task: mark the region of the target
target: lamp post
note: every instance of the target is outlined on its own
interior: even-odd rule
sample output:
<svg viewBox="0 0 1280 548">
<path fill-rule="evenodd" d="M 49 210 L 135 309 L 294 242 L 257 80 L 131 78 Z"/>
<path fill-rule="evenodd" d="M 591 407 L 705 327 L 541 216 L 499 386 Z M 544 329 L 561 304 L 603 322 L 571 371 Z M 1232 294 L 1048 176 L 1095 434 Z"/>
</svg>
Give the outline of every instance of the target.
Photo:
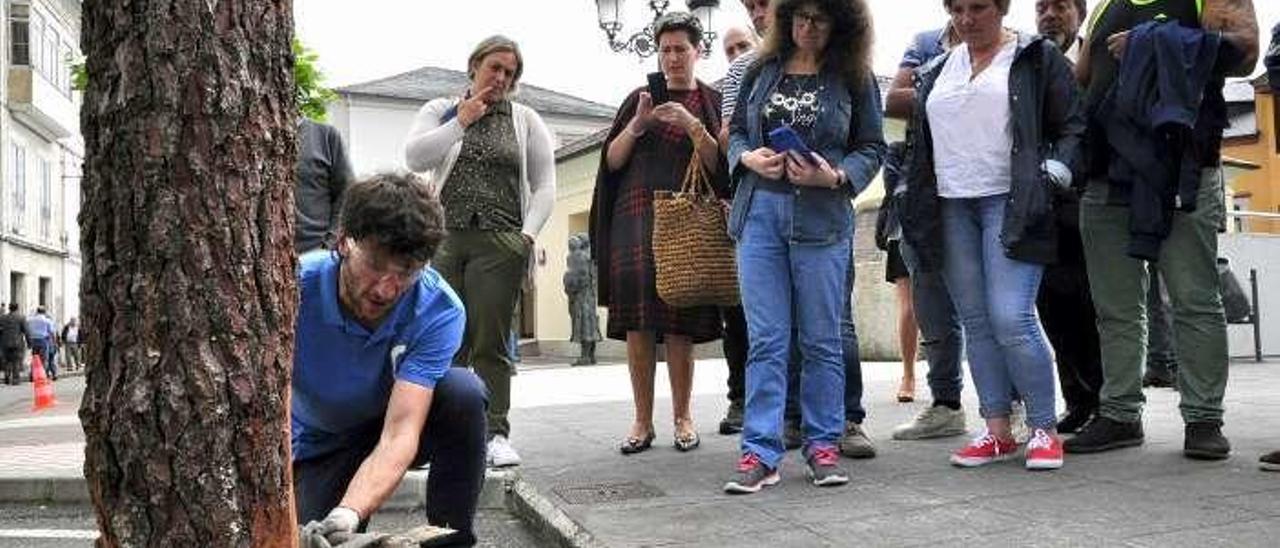
<svg viewBox="0 0 1280 548">
<path fill-rule="evenodd" d="M 633 53 L 641 58 L 651 57 L 657 50 L 657 43 L 653 32 L 654 22 L 667 11 L 671 0 L 647 0 L 648 8 L 653 14 L 652 20 L 639 30 L 627 36 L 620 37 L 623 33 L 624 22 L 623 11 L 625 0 L 596 0 L 600 27 L 606 35 L 609 46 L 615 52 L 626 52 Z M 701 43 L 702 57 L 708 58 L 718 36 L 712 26 L 712 14 L 719 6 L 719 0 L 686 0 L 687 9 L 700 21 L 704 31 Z"/>
</svg>

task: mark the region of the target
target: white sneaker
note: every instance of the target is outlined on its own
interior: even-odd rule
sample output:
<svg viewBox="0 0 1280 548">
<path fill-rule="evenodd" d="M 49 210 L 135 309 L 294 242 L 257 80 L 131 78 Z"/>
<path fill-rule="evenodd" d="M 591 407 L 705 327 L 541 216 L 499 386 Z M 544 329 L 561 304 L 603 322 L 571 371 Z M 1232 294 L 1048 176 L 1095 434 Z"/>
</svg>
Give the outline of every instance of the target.
<svg viewBox="0 0 1280 548">
<path fill-rule="evenodd" d="M 965 415 L 962 408 L 954 410 L 948 407 L 940 405 L 931 405 L 919 413 L 912 421 L 895 427 L 892 433 L 892 438 L 896 440 L 915 440 L 963 435 L 966 431 Z"/>
<path fill-rule="evenodd" d="M 1030 432 L 1027 426 L 1027 418 L 1026 414 L 1025 403 L 1021 401 L 1014 401 L 1011 406 L 1010 423 L 1011 434 L 1016 442 L 1021 445 L 1027 443 L 1030 437 Z"/>
<path fill-rule="evenodd" d="M 489 466 L 497 468 L 515 466 L 521 464 L 521 458 L 505 435 L 496 435 L 487 443 L 487 462 Z"/>
</svg>

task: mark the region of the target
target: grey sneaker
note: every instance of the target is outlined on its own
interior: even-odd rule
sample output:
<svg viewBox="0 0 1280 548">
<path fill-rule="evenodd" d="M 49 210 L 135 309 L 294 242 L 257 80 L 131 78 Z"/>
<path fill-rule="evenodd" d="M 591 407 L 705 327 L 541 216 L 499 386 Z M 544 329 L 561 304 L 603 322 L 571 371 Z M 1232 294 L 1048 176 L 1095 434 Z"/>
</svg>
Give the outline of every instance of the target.
<svg viewBox="0 0 1280 548">
<path fill-rule="evenodd" d="M 1027 443 L 1030 438 L 1030 430 L 1028 430 L 1025 403 L 1021 401 L 1014 401 L 1011 406 L 1010 423 L 1011 434 L 1016 442 L 1020 445 Z"/>
<path fill-rule="evenodd" d="M 777 484 L 781 480 L 777 468 L 768 468 L 754 453 L 744 453 L 739 461 L 734 474 L 722 489 L 728 494 L 750 494 L 758 492 L 765 487 Z"/>
<path fill-rule="evenodd" d="M 858 459 L 874 458 L 876 454 L 876 449 L 872 441 L 860 424 L 846 420 L 844 433 L 839 440 L 838 446 L 841 454 L 849 458 Z"/>
<path fill-rule="evenodd" d="M 911 421 L 895 428 L 892 433 L 892 438 L 896 440 L 916 440 L 964 435 L 967 431 L 963 408 L 954 410 L 944 405 L 933 405 L 923 410 Z"/>
<path fill-rule="evenodd" d="M 839 455 L 836 447 L 827 445 L 815 445 L 809 447 L 805 450 L 808 467 L 808 475 L 813 484 L 820 487 L 843 485 L 849 483 L 849 474 L 839 466 Z"/>
</svg>

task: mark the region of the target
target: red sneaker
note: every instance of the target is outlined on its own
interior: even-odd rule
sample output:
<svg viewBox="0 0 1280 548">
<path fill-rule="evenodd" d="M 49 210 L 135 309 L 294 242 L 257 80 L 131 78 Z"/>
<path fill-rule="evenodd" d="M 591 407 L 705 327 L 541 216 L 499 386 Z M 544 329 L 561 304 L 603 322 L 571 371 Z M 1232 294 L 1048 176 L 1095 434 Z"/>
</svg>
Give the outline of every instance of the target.
<svg viewBox="0 0 1280 548">
<path fill-rule="evenodd" d="M 963 448 L 953 453 L 950 458 L 952 464 L 963 467 L 976 467 L 999 461 L 1007 460 L 1013 457 L 1018 449 L 1018 444 L 1012 439 L 999 439 L 985 430 L 982 435 L 976 438 Z"/>
<path fill-rule="evenodd" d="M 1061 438 L 1042 429 L 1035 429 L 1026 446 L 1026 469 L 1031 470 L 1054 470 L 1063 467 L 1063 446 Z"/>
</svg>

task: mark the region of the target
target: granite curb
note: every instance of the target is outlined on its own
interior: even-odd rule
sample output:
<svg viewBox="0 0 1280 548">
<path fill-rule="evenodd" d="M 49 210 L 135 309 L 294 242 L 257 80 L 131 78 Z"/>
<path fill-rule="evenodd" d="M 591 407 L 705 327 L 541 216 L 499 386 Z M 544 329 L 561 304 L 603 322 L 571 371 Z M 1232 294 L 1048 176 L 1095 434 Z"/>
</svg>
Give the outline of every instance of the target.
<svg viewBox="0 0 1280 548">
<path fill-rule="evenodd" d="M 479 510 L 505 510 L 520 518 L 541 536 L 563 548 L 599 548 L 603 546 L 585 529 L 560 510 L 531 484 L 521 479 L 517 470 L 488 470 L 478 504 Z M 91 504 L 86 482 L 82 477 L 0 478 L 0 503 L 86 505 Z M 413 470 L 408 472 L 397 489 L 384 505 L 383 510 L 410 511 L 422 508 L 425 502 L 428 470 Z"/>
</svg>

